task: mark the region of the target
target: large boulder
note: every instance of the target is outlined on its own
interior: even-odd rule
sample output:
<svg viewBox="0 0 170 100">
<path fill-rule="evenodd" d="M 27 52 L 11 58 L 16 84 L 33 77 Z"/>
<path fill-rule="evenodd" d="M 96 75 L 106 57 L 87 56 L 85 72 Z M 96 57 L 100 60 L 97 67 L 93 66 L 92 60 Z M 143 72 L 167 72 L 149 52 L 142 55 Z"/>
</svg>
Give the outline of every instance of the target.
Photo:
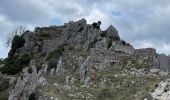
<svg viewBox="0 0 170 100">
<path fill-rule="evenodd" d="M 119 41 L 120 39 L 118 32 L 115 27 L 113 27 L 112 25 L 108 27 L 109 28 L 105 30 L 106 34 L 106 37 L 110 38 L 112 41 Z"/>
</svg>

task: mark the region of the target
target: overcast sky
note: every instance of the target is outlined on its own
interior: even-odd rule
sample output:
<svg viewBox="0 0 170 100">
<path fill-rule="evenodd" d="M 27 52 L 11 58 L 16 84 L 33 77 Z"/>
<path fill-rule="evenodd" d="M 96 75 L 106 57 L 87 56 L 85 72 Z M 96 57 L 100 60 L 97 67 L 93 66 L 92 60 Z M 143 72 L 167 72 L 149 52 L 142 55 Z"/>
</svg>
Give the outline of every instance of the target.
<svg viewBox="0 0 170 100">
<path fill-rule="evenodd" d="M 0 0 L 0 58 L 6 57 L 9 49 L 4 46 L 6 39 L 7 34 L 15 27 L 19 25 L 25 25 L 27 28 L 32 30 L 36 26 L 60 25 L 71 20 L 75 21 L 85 17 L 89 24 L 98 20 L 102 21 L 102 29 L 104 30 L 111 24 L 116 27 L 119 32 L 121 38 L 132 44 L 135 48 L 139 48 L 152 47 L 156 48 L 158 53 L 170 54 L 170 0 Z"/>
</svg>

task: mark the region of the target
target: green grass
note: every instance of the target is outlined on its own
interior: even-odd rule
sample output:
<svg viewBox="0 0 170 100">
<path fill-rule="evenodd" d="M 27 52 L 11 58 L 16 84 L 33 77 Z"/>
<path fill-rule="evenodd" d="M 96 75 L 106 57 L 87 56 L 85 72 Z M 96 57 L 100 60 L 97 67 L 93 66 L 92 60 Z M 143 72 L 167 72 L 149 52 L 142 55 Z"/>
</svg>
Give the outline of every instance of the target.
<svg viewBox="0 0 170 100">
<path fill-rule="evenodd" d="M 157 76 L 153 76 L 149 77 L 145 76 L 138 77 L 131 74 L 121 75 L 123 73 L 120 73 L 119 69 L 118 69 L 114 71 L 102 72 L 97 73 L 97 77 L 100 78 L 105 78 L 109 79 L 112 83 L 114 83 L 113 85 L 107 88 L 101 89 L 103 88 L 95 87 L 85 88 L 81 88 L 81 91 L 87 91 L 91 94 L 93 95 L 93 100 L 143 100 L 141 99 L 145 97 L 155 88 L 155 84 L 159 83 L 161 81 L 161 77 Z M 114 74 L 119 75 L 116 77 L 114 77 Z M 147 83 L 142 83 L 142 82 L 146 82 Z"/>
<path fill-rule="evenodd" d="M 0 100 L 8 100 L 9 94 L 9 90 L 7 88 L 7 90 L 0 92 Z"/>
<path fill-rule="evenodd" d="M 47 81 L 51 84 L 55 83 L 56 82 L 60 84 L 64 84 L 66 79 L 66 75 L 57 75 L 59 76 L 49 77 L 48 76 Z"/>
</svg>

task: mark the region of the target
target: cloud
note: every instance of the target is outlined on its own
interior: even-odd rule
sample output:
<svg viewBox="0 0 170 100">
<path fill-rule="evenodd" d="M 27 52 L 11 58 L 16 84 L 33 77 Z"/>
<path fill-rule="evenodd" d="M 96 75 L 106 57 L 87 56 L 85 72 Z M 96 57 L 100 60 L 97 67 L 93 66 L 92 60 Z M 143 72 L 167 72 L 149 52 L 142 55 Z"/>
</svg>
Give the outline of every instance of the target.
<svg viewBox="0 0 170 100">
<path fill-rule="evenodd" d="M 6 0 L 2 0 L 4 1 L 0 1 L 1 2 L 0 5 L 0 12 L 5 15 L 7 16 L 8 20 L 9 20 L 15 23 L 17 22 L 21 23 L 34 24 L 38 23 L 45 22 L 45 20 L 49 20 L 47 19 L 51 17 L 50 12 L 49 5 L 48 5 L 45 3 L 39 0 L 25 0 L 27 1 L 19 0 L 12 1 Z"/>
<path fill-rule="evenodd" d="M 170 54 L 170 39 L 169 41 L 170 36 L 169 32 L 170 32 L 170 1 L 154 0 L 96 0 L 69 0 L 65 1 L 61 0 L 11 0 L 1 0 L 0 3 L 0 36 L 1 34 L 0 41 L 4 42 L 6 34 L 9 33 L 13 26 L 20 25 L 20 24 L 28 26 L 29 29 L 33 29 L 33 27 L 38 26 L 47 26 L 53 24 L 58 24 L 56 25 L 62 24 L 71 20 L 75 21 L 80 19 L 83 17 L 87 19 L 88 23 L 91 23 L 98 20 L 102 21 L 102 30 L 106 29 L 111 24 L 115 26 L 119 32 L 121 38 L 132 44 L 135 48 L 152 47 L 156 48 L 159 53 L 163 53 Z"/>
<path fill-rule="evenodd" d="M 3 58 L 7 57 L 7 56 L 9 49 L 10 48 L 6 48 L 4 42 L 0 41 L 0 57 L 4 57 Z"/>
</svg>

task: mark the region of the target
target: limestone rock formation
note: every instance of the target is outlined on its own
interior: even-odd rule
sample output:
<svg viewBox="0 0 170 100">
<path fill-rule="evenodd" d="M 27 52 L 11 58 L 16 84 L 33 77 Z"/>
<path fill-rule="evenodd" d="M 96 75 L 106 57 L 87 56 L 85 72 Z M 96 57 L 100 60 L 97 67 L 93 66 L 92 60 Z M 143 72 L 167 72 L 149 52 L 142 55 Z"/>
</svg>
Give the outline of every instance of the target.
<svg viewBox="0 0 170 100">
<path fill-rule="evenodd" d="M 46 83 L 45 79 L 42 77 L 41 76 L 41 72 L 40 70 L 38 74 L 37 71 L 37 70 L 35 66 L 32 66 L 32 72 L 30 73 L 28 72 L 28 68 L 24 69 L 22 74 L 18 79 L 14 89 L 11 92 L 8 100 L 31 100 L 29 99 L 32 94 L 34 94 L 38 86 L 45 85 Z"/>
<path fill-rule="evenodd" d="M 158 54 L 154 48 L 150 48 L 136 49 L 130 44 L 120 38 L 118 32 L 115 27 L 111 25 L 104 31 L 100 30 L 101 22 L 99 21 L 88 25 L 87 22 L 84 18 L 78 21 L 71 21 L 60 26 L 36 27 L 33 32 L 27 31 L 23 34 L 22 38 L 24 42 L 20 43 L 24 45 L 15 48 L 12 55 L 6 59 L 0 62 L 0 70 L 3 74 L 0 74 L 0 100 L 4 98 L 2 94 L 7 94 L 6 98 L 9 100 L 107 100 L 146 100 L 150 98 L 162 98 L 160 99 L 169 98 L 168 94 L 169 89 L 167 80 L 163 81 L 169 76 L 170 64 L 170 57 L 162 54 Z M 157 83 L 164 84 L 163 88 L 154 87 Z M 11 79 L 17 79 L 17 83 L 13 80 Z M 11 73 L 13 75 L 4 75 Z M 153 92 L 154 88 L 156 88 L 155 92 Z"/>
</svg>

